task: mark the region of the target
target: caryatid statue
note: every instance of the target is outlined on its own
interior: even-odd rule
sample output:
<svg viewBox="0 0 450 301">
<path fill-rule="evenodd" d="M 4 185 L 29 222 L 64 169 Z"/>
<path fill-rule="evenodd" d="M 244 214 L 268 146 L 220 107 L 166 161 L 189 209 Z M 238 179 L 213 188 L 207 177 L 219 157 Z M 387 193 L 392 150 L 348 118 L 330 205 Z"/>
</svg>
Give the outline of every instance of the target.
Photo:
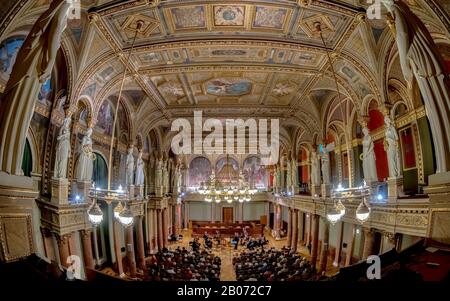
<svg viewBox="0 0 450 301">
<path fill-rule="evenodd" d="M 20 175 L 22 172 L 21 167 L 25 142 L 40 87 L 50 76 L 53 69 L 58 50 L 61 44 L 61 36 L 67 25 L 67 18 L 70 7 L 70 3 L 65 0 L 53 0 L 49 7 L 39 18 L 32 28 L 19 51 L 13 68 L 2 97 L 0 115 L 0 154 L 1 170 L 11 174 Z"/>
<path fill-rule="evenodd" d="M 92 137 L 91 139 L 92 132 L 92 128 L 88 128 L 86 133 L 82 140 L 81 151 L 78 161 L 77 165 L 76 174 L 76 179 L 79 181 L 92 181 L 93 165 L 93 160 L 95 159 L 95 155 L 92 149 Z"/>
<path fill-rule="evenodd" d="M 136 186 L 140 186 L 144 185 L 144 162 L 142 158 L 143 154 L 142 150 L 140 150 L 139 153 L 136 163 L 136 167 L 135 184 Z"/>
<path fill-rule="evenodd" d="M 374 144 L 370 135 L 367 127 L 363 127 L 362 131 L 364 135 L 362 143 L 363 145 L 363 152 L 360 157 L 363 164 L 363 168 L 364 178 L 366 182 L 375 182 L 378 180 L 377 176 L 377 172 L 375 158 L 374 148 Z"/>
<path fill-rule="evenodd" d="M 291 166 L 292 170 L 291 174 L 292 178 L 292 184 L 295 188 L 296 187 L 299 185 L 298 173 L 298 169 L 297 160 L 296 161 L 294 157 L 292 157 Z"/>
<path fill-rule="evenodd" d="M 385 149 L 387 153 L 388 165 L 389 173 L 389 177 L 394 178 L 400 177 L 402 174 L 399 145 L 399 138 L 396 129 L 388 116 L 385 116 Z"/>
<path fill-rule="evenodd" d="M 292 186 L 292 172 L 291 163 L 289 159 L 287 157 L 287 164 L 286 181 L 286 188 L 289 192 Z"/>
<path fill-rule="evenodd" d="M 133 176 L 134 178 L 134 163 L 133 148 L 131 145 L 128 149 L 127 157 L 126 158 L 126 184 L 127 186 L 134 185 Z"/>
<path fill-rule="evenodd" d="M 320 186 L 321 182 L 320 175 L 320 162 L 318 157 L 316 151 L 312 151 L 311 154 L 311 184 L 314 186 Z"/>
<path fill-rule="evenodd" d="M 432 133 L 437 167 L 436 173 L 450 171 L 450 81 L 448 75 L 446 75 L 443 60 L 428 30 L 424 24 L 410 9 L 404 1 L 383 0 L 384 4 L 391 14 L 395 22 L 395 33 L 400 62 L 404 77 L 410 83 L 413 75 L 416 79 L 423 98 Z"/>
<path fill-rule="evenodd" d="M 162 184 L 164 188 L 164 192 L 167 193 L 169 190 L 169 179 L 168 164 L 168 160 L 165 160 L 163 164 L 162 175 Z"/>
<path fill-rule="evenodd" d="M 70 156 L 70 129 L 71 119 L 70 117 L 66 117 L 63 122 L 63 124 L 60 130 L 57 138 L 56 153 L 54 169 L 54 173 L 53 177 L 59 179 L 67 179 L 67 167 L 68 159 Z"/>
<path fill-rule="evenodd" d="M 322 170 L 323 184 L 330 184 L 331 180 L 330 179 L 330 162 L 329 151 L 328 153 L 325 149 L 322 153 L 321 158 Z"/>
<path fill-rule="evenodd" d="M 159 187 L 158 188 L 162 186 L 162 172 L 163 166 L 162 158 L 157 156 L 155 160 L 156 160 L 155 178 L 155 187 Z"/>
</svg>

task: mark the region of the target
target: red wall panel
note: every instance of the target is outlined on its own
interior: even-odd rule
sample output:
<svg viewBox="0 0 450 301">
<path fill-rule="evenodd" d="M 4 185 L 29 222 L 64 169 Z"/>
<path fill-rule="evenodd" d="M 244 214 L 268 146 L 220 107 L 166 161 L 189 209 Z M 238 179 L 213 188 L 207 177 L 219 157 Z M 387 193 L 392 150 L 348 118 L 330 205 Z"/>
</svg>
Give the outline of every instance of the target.
<svg viewBox="0 0 450 301">
<path fill-rule="evenodd" d="M 384 139 L 381 139 L 374 142 L 374 150 L 376 159 L 376 163 L 378 180 L 380 181 L 384 181 L 384 179 L 387 179 L 389 174 L 388 169 L 387 155 L 385 150 L 384 149 Z"/>
</svg>

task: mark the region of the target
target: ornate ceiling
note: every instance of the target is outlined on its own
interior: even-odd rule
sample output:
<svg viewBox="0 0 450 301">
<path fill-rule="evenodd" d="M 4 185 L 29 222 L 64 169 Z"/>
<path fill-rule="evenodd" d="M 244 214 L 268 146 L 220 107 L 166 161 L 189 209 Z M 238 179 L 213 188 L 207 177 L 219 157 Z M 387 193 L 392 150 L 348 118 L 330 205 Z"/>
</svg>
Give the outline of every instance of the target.
<svg viewBox="0 0 450 301">
<path fill-rule="evenodd" d="M 193 116 L 194 109 L 202 110 L 204 116 L 230 117 L 235 116 L 280 117 L 285 127 L 300 127 L 303 137 L 309 137 L 321 130 L 325 115 L 332 111 L 328 107 L 338 95 L 324 46 L 315 28 L 316 21 L 321 24 L 326 45 L 331 52 L 342 99 L 348 99 L 355 110 L 359 110 L 366 99 L 371 97 L 382 103 L 387 94 L 384 90 L 383 67 L 393 43 L 385 20 L 368 20 L 364 18 L 366 5 L 366 0 L 260 0 L 256 1 L 196 0 L 119 0 L 111 1 L 81 0 L 83 11 L 81 20 L 69 22 L 63 44 L 72 63 L 73 76 L 72 103 L 84 98 L 92 103 L 94 120 L 103 101 L 110 96 L 118 93 L 127 56 L 131 46 L 137 22 L 142 20 L 145 24 L 137 36 L 123 95 L 135 132 L 144 132 L 157 125 L 167 126 L 172 118 Z M 23 16 L 31 21 L 48 6 L 49 0 L 37 0 Z M 415 0 L 407 0 L 417 11 L 423 10 Z M 430 20 L 430 28 L 438 26 Z"/>
</svg>

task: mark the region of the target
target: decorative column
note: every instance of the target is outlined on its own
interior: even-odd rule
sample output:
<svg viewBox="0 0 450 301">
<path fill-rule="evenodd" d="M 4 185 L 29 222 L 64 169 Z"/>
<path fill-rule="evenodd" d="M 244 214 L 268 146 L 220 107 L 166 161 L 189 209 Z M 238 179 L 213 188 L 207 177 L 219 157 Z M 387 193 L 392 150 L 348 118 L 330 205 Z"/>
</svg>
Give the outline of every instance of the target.
<svg viewBox="0 0 450 301">
<path fill-rule="evenodd" d="M 58 246 L 59 253 L 61 264 L 62 265 L 68 268 L 70 264 L 67 262 L 69 255 L 70 257 L 69 242 L 71 234 L 61 235 L 56 234 L 56 238 Z"/>
<path fill-rule="evenodd" d="M 100 261 L 99 255 L 98 244 L 97 230 L 95 227 L 92 232 L 93 232 L 94 251 L 95 259 L 95 264 L 98 265 L 99 265 Z"/>
<path fill-rule="evenodd" d="M 137 255 L 138 265 L 140 269 L 145 270 L 146 267 L 145 262 L 145 253 L 144 244 L 143 223 L 143 216 L 138 216 L 137 219 L 137 226 L 136 224 L 137 230 L 137 250 L 138 254 Z"/>
<path fill-rule="evenodd" d="M 343 233 L 344 223 L 343 221 L 338 223 L 337 222 L 336 226 L 338 230 L 337 236 L 337 240 L 335 256 L 333 264 L 334 266 L 338 266 L 340 265 L 341 257 L 342 243 L 343 237 Z M 348 247 L 347 250 L 348 252 Z"/>
<path fill-rule="evenodd" d="M 184 230 L 188 230 L 189 228 L 189 207 L 188 202 L 185 202 L 184 205 Z"/>
<path fill-rule="evenodd" d="M 239 203 L 238 206 L 239 206 L 238 213 L 238 221 L 239 223 L 243 223 L 243 203 Z"/>
<path fill-rule="evenodd" d="M 211 223 L 215 223 L 215 211 L 216 209 L 215 202 L 212 202 L 211 205 L 211 218 L 210 216 Z"/>
<path fill-rule="evenodd" d="M 292 232 L 293 222 L 292 209 L 288 207 L 288 218 L 287 241 L 287 247 L 289 247 L 290 249 L 292 242 Z"/>
<path fill-rule="evenodd" d="M 363 231 L 365 237 L 363 251 L 362 259 L 365 259 L 371 255 L 375 255 L 373 253 L 373 251 L 375 240 L 375 232 L 370 229 L 366 228 L 364 228 Z"/>
<path fill-rule="evenodd" d="M 134 249 L 133 229 L 133 225 L 131 225 L 125 228 L 126 250 L 128 262 L 130 277 L 135 279 L 136 275 L 136 263 Z"/>
<path fill-rule="evenodd" d="M 162 213 L 163 229 L 163 248 L 166 248 L 167 246 L 168 228 L 168 222 L 167 209 L 162 209 Z"/>
<path fill-rule="evenodd" d="M 356 229 L 356 225 L 354 224 L 352 224 L 351 233 L 351 237 L 350 241 L 347 246 L 346 257 L 345 262 L 345 266 L 349 266 L 351 263 L 355 241 Z"/>
<path fill-rule="evenodd" d="M 157 209 L 157 227 L 158 231 L 157 236 L 157 240 L 158 250 L 162 250 L 163 246 L 163 224 L 162 211 L 161 209 Z"/>
<path fill-rule="evenodd" d="M 274 220 L 275 228 L 275 238 L 276 240 L 280 240 L 280 231 L 281 229 L 280 224 L 281 210 L 281 206 L 278 204 L 276 204 L 275 207 L 275 216 Z"/>
<path fill-rule="evenodd" d="M 81 233 L 83 249 L 83 254 L 85 265 L 87 268 L 94 269 L 95 265 L 92 252 L 92 247 L 91 236 L 92 230 L 82 230 Z"/>
<path fill-rule="evenodd" d="M 291 249 L 295 252 L 297 251 L 298 235 L 298 211 L 297 209 L 293 209 L 292 212 L 292 219 L 293 223 L 292 230 L 291 228 L 292 234 Z"/>
<path fill-rule="evenodd" d="M 151 210 L 152 218 L 152 247 L 151 251 L 153 255 L 154 254 L 157 252 L 158 248 L 158 225 L 158 217 L 156 208 Z"/>
<path fill-rule="evenodd" d="M 181 234 L 182 226 L 182 206 L 181 204 L 177 204 L 176 208 L 177 210 L 177 229 Z"/>
<path fill-rule="evenodd" d="M 121 243 L 120 234 L 121 236 L 120 229 L 121 225 L 119 223 L 115 218 L 113 222 L 114 240 L 114 246 L 116 258 L 117 270 L 117 272 L 121 278 L 125 276 L 123 269 L 122 256 L 121 247 Z"/>
<path fill-rule="evenodd" d="M 329 244 L 329 225 L 328 221 L 324 219 L 323 221 L 324 227 L 324 233 L 323 237 L 322 244 L 320 259 L 320 263 L 319 272 L 321 273 L 326 272 Z"/>
<path fill-rule="evenodd" d="M 297 220 L 298 228 L 297 226 L 298 232 L 298 241 L 304 243 L 305 240 L 305 236 L 304 231 L 305 233 L 304 225 L 305 225 L 304 221 L 304 217 L 305 215 L 302 211 L 298 210 L 297 211 Z"/>
<path fill-rule="evenodd" d="M 318 254 L 318 246 L 319 226 L 319 215 L 313 214 L 312 217 L 312 234 L 311 238 L 312 242 L 311 253 L 311 263 L 314 269 L 316 269 L 317 258 Z"/>
</svg>

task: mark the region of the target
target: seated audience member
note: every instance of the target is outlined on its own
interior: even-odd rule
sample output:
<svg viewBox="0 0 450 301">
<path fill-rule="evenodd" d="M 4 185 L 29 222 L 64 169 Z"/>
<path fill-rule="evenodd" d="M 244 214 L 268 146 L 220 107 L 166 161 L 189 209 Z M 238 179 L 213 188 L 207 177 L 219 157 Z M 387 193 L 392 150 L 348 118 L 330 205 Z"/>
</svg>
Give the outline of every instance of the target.
<svg viewBox="0 0 450 301">
<path fill-rule="evenodd" d="M 261 246 L 266 242 L 265 238 L 260 240 L 253 239 L 248 244 L 249 250 L 242 252 L 239 257 L 233 257 L 233 264 L 235 268 L 237 280 L 242 281 L 273 281 L 291 281 L 308 280 L 312 279 L 315 275 L 313 270 L 306 258 L 302 258 L 300 255 L 293 252 L 288 248 L 276 249 L 275 248 L 265 249 Z"/>
<path fill-rule="evenodd" d="M 220 258 L 204 250 L 200 252 L 199 248 L 195 247 L 198 243 L 198 239 L 195 239 L 189 243 L 193 246 L 192 252 L 178 246 L 175 250 L 168 250 L 160 251 L 151 258 L 148 267 L 148 279 L 151 280 L 174 281 L 219 281 L 220 273 L 220 268 L 221 262 Z"/>
</svg>

